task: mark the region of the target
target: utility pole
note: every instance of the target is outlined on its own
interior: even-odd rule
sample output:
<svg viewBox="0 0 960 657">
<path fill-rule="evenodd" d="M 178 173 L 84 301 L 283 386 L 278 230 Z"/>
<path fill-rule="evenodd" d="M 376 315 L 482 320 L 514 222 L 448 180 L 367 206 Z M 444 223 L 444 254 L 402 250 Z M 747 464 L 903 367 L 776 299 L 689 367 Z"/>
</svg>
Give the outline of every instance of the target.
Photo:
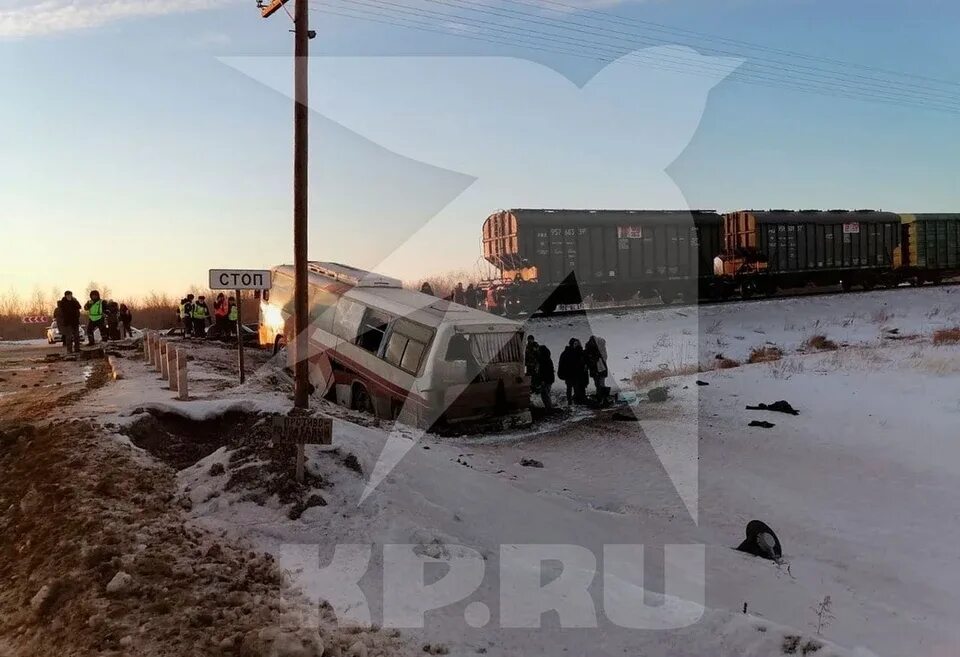
<svg viewBox="0 0 960 657">
<path fill-rule="evenodd" d="M 307 409 L 309 392 L 308 332 L 309 323 L 307 278 L 308 242 L 307 228 L 308 222 L 308 73 L 309 40 L 316 35 L 309 30 L 308 7 L 307 0 L 296 0 L 293 18 L 295 39 L 294 58 L 294 174 L 293 178 L 294 196 L 294 207 L 295 329 L 294 353 L 295 363 L 295 382 L 294 407 Z M 263 18 L 268 18 L 281 9 L 290 0 L 273 0 L 266 5 L 259 2 Z"/>
</svg>

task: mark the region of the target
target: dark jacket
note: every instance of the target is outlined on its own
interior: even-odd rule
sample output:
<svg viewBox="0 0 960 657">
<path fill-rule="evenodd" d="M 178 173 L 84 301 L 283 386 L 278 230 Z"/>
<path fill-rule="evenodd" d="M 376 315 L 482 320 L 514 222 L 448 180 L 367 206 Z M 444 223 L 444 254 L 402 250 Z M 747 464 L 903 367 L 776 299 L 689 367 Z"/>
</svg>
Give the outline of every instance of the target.
<svg viewBox="0 0 960 657">
<path fill-rule="evenodd" d="M 538 373 L 541 384 L 546 385 L 552 385 L 555 380 L 555 373 L 550 350 L 544 345 L 540 345 L 537 357 L 538 365 Z"/>
<path fill-rule="evenodd" d="M 128 326 L 130 326 L 132 322 L 132 312 L 127 308 L 125 309 L 121 309 L 118 316 L 120 322 Z"/>
<path fill-rule="evenodd" d="M 587 379 L 587 373 L 586 362 L 583 347 L 572 347 L 568 345 L 564 350 L 559 358 L 557 370 L 557 377 L 570 384 L 585 383 Z"/>
<path fill-rule="evenodd" d="M 607 367 L 605 357 L 598 341 L 592 336 L 587 342 L 584 350 L 584 354 L 591 377 L 605 377 L 607 374 Z"/>
<path fill-rule="evenodd" d="M 78 327 L 80 323 L 81 306 L 78 300 L 75 298 L 68 299 L 64 297 L 57 302 L 58 320 L 60 326 L 69 326 Z"/>
<path fill-rule="evenodd" d="M 111 301 L 104 303 L 104 316 L 108 325 L 114 325 L 118 323 L 119 305 L 115 302 Z"/>
</svg>

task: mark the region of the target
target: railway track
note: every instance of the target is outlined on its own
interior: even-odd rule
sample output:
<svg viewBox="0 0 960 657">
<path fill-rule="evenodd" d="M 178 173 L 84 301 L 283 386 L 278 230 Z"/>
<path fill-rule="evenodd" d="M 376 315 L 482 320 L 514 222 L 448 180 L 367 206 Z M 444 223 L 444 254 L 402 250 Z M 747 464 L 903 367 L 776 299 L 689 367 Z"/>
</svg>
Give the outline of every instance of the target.
<svg viewBox="0 0 960 657">
<path fill-rule="evenodd" d="M 586 307 L 559 309 L 548 315 L 537 313 L 515 317 L 518 321 L 541 320 L 589 314 L 611 313 L 645 310 L 679 309 L 735 303 L 755 303 L 781 299 L 843 295 L 857 295 L 883 293 L 904 293 L 918 289 L 915 285 L 903 284 L 895 288 L 843 291 L 837 288 L 824 288 L 792 290 L 768 296 L 758 296 L 747 299 L 732 297 L 728 299 L 717 299 L 701 300 L 696 303 L 679 302 L 673 303 L 658 302 Z M 950 287 L 960 285 L 960 280 L 951 280 L 936 284 L 928 283 L 921 287 L 927 288 L 938 287 Z"/>
</svg>

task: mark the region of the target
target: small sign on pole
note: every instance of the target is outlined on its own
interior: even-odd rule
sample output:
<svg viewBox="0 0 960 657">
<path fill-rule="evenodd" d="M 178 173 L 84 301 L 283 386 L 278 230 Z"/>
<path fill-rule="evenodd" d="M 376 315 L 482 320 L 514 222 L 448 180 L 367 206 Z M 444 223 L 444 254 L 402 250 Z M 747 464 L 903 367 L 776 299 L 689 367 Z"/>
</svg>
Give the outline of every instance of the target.
<svg viewBox="0 0 960 657">
<path fill-rule="evenodd" d="M 245 374 L 242 313 L 242 291 L 247 290 L 261 291 L 270 289 L 272 285 L 272 276 L 270 270 L 218 269 L 210 269 L 209 274 L 209 286 L 211 290 L 234 290 L 237 304 L 237 315 L 236 334 L 238 354 L 238 365 L 240 385 L 245 382 Z"/>
<path fill-rule="evenodd" d="M 209 289 L 214 290 L 269 290 L 271 286 L 271 274 L 270 270 L 220 269 L 210 269 L 209 274 Z"/>
<path fill-rule="evenodd" d="M 273 426 L 276 431 L 272 441 L 278 444 L 293 444 L 297 446 L 296 481 L 301 484 L 304 480 L 305 450 L 305 444 L 332 445 L 332 419 L 324 418 L 295 416 L 297 417 L 283 416 L 274 419 Z"/>
</svg>

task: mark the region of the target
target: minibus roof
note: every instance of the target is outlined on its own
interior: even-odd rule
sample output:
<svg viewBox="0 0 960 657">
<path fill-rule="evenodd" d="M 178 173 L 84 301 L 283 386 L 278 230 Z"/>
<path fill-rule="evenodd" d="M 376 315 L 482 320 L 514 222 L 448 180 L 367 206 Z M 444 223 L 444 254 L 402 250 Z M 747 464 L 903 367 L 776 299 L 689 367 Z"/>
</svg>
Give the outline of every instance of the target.
<svg viewBox="0 0 960 657">
<path fill-rule="evenodd" d="M 396 316 L 406 317 L 417 323 L 433 328 L 446 324 L 485 326 L 497 325 L 507 329 L 519 329 L 523 326 L 518 322 L 419 292 L 399 287 L 357 287 L 347 286 L 333 278 L 310 270 L 308 277 L 309 284 L 326 288 L 332 291 L 340 286 L 342 296 Z M 272 269 L 292 278 L 294 277 L 294 268 L 290 265 L 281 265 Z"/>
</svg>

